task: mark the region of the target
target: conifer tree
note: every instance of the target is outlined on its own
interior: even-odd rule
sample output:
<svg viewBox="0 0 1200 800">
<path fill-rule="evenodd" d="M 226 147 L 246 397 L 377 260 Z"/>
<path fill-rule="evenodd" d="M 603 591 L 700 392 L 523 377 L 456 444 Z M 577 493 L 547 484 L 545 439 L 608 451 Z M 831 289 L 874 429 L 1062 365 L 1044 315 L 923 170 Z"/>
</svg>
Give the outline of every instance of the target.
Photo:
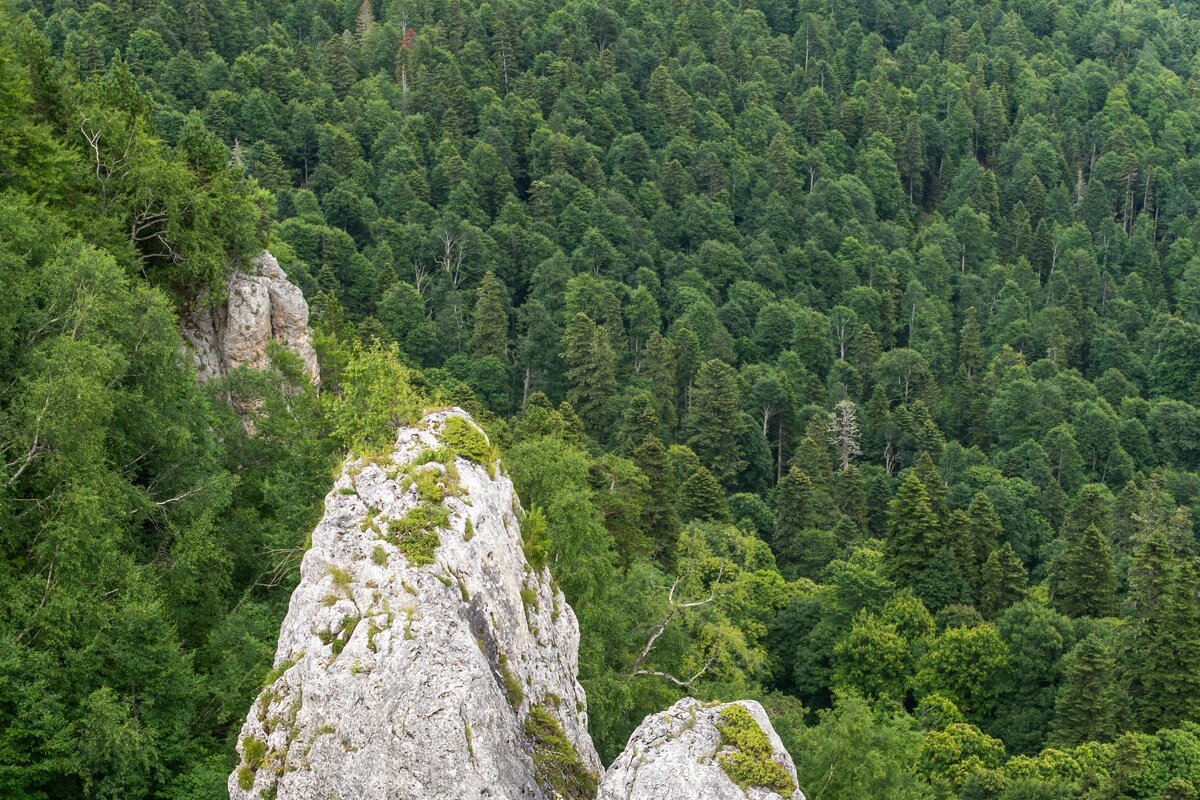
<svg viewBox="0 0 1200 800">
<path fill-rule="evenodd" d="M 491 356 L 504 361 L 507 352 L 508 316 L 503 304 L 504 286 L 492 270 L 487 270 L 477 290 L 471 346 L 476 359 Z"/>
<path fill-rule="evenodd" d="M 1095 524 L 1089 524 L 1083 532 L 1068 531 L 1066 547 L 1051 566 L 1050 579 L 1051 600 L 1055 608 L 1063 614 L 1076 617 L 1111 617 L 1116 611 L 1116 579 L 1112 553 L 1107 538 Z"/>
<path fill-rule="evenodd" d="M 977 590 L 980 588 L 980 571 L 990 556 L 996 549 L 1003 534 L 1003 528 L 997 512 L 987 495 L 982 492 L 976 492 L 967 510 L 967 514 L 973 551 L 973 567 L 968 579 Z"/>
<path fill-rule="evenodd" d="M 682 517 L 686 520 L 694 520 L 718 522 L 729 522 L 729 512 L 725 494 L 720 485 L 710 471 L 701 466 L 686 479 L 682 488 Z"/>
<path fill-rule="evenodd" d="M 644 533 L 653 544 L 653 556 L 661 562 L 668 560 L 673 552 L 679 529 L 679 520 L 675 505 L 676 489 L 665 446 L 656 436 L 649 434 L 631 453 L 632 458 L 648 479 L 648 493 L 642 520 Z"/>
<path fill-rule="evenodd" d="M 899 582 L 906 582 L 923 570 L 938 550 L 943 539 L 943 525 L 933 510 L 925 483 L 914 473 L 908 473 L 888 508 L 889 538 L 887 544 L 887 559 L 893 578 Z"/>
<path fill-rule="evenodd" d="M 992 551 L 983 566 L 979 595 L 979 610 L 986 616 L 994 616 L 1007 607 L 1023 600 L 1027 592 L 1027 574 L 1024 566 L 1010 543 L 1005 542 L 1002 546 Z"/>
<path fill-rule="evenodd" d="M 744 415 L 741 409 L 736 374 L 730 366 L 719 360 L 713 359 L 704 363 L 698 371 L 691 393 L 691 401 L 687 422 L 687 443 L 717 480 L 726 487 L 730 487 L 747 463 L 744 457 L 742 433 L 745 427 Z"/>
<path fill-rule="evenodd" d="M 1108 646 L 1095 634 L 1086 637 L 1066 656 L 1064 680 L 1058 691 L 1055 709 L 1054 743 L 1063 746 L 1071 746 L 1090 741 L 1110 741 L 1116 733 L 1116 699 L 1114 693 L 1115 666 L 1113 656 Z"/>
<path fill-rule="evenodd" d="M 615 390 L 616 382 L 614 367 L 614 358 L 603 329 L 599 327 L 584 313 L 580 312 L 573 317 L 563 335 L 563 357 L 568 388 L 567 400 L 591 433 L 598 433 L 606 427 L 609 419 L 608 404 Z"/>
</svg>

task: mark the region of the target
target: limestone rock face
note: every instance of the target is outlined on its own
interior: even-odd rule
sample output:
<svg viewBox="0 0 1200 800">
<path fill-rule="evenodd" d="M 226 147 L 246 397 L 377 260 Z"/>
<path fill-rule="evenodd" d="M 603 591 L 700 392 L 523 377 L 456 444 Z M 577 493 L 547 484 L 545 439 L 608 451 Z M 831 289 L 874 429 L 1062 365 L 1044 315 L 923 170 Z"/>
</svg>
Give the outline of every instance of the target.
<svg viewBox="0 0 1200 800">
<path fill-rule="evenodd" d="M 383 463 L 348 462 L 326 499 L 324 516 L 314 532 L 280 635 L 271 679 L 252 707 L 237 743 L 240 764 L 228 780 L 231 799 L 475 800 L 553 800 L 556 791 L 535 766 L 544 756 L 530 718 L 559 726 L 572 764 L 592 782 L 602 768 L 587 732 L 586 698 L 577 678 L 578 622 L 545 568 L 535 570 L 525 559 L 519 525 L 522 513 L 510 480 L 475 449 L 471 459 L 449 455 L 447 422 L 487 443 L 465 412 L 454 409 L 431 414 L 415 426 L 399 430 L 392 457 Z M 247 287 L 245 305 L 256 308 L 263 295 Z"/>
<path fill-rule="evenodd" d="M 795 787 L 796 775 L 793 763 L 760 704 L 753 701 L 707 706 L 692 698 L 684 698 L 666 711 L 647 717 L 632 735 L 625 749 L 609 768 L 601 783 L 598 800 L 806 800 L 799 789 L 784 795 L 763 787 L 742 788 L 729 776 L 719 760 L 719 754 L 729 752 L 718 726 L 724 710 L 734 705 L 742 707 L 759 726 L 770 745 L 770 758 L 788 772 Z"/>
<path fill-rule="evenodd" d="M 267 345 L 274 339 L 301 358 L 306 372 L 314 383 L 319 382 L 319 371 L 308 325 L 309 309 L 301 290 L 290 282 L 274 256 L 265 251 L 252 261 L 249 272 L 235 271 L 227 284 L 227 303 L 211 306 L 204 297 L 197 298 L 182 322 L 183 333 L 191 348 L 197 373 L 202 382 L 221 376 L 242 364 L 262 369 L 268 362 Z"/>
</svg>

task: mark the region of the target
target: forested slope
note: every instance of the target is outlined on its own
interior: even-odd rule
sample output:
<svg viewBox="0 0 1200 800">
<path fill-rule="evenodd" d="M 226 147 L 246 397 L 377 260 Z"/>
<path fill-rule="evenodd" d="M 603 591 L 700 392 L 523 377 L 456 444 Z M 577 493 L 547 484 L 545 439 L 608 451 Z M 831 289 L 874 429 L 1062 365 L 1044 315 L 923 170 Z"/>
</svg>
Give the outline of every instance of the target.
<svg viewBox="0 0 1200 800">
<path fill-rule="evenodd" d="M 243 0 L 86 3 L 9 0 L 0 27 L 0 794 L 15 797 L 214 797 L 233 763 L 233 737 L 263 675 L 319 502 L 345 449 L 379 449 L 413 402 L 463 405 L 488 426 L 525 505 L 544 521 L 548 563 L 582 624 L 580 667 L 597 748 L 610 760 L 643 717 L 682 696 L 763 699 L 811 797 L 1194 797 L 1200 782 L 1200 609 L 1195 512 L 1200 504 L 1200 285 L 1195 187 L 1200 184 L 1200 25 L 1194 5 L 1147 2 L 638 2 L 260 2 Z M 311 301 L 323 382 L 320 397 L 285 353 L 272 371 L 242 371 L 198 389 L 174 315 L 267 245 Z"/>
</svg>

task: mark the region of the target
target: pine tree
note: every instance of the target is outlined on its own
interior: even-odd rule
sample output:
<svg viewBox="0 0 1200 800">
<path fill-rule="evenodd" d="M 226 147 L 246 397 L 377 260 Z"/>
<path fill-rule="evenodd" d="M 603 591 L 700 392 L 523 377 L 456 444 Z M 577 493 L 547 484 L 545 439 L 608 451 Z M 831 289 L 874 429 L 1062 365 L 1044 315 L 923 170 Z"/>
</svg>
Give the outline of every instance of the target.
<svg viewBox="0 0 1200 800">
<path fill-rule="evenodd" d="M 1050 592 L 1052 604 L 1061 613 L 1075 617 L 1108 617 L 1116 613 L 1116 579 L 1112 553 L 1107 538 L 1096 525 L 1090 523 L 1082 533 L 1071 531 L 1066 534 L 1066 547 L 1050 567 Z"/>
<path fill-rule="evenodd" d="M 609 420 L 608 404 L 616 388 L 614 358 L 603 329 L 599 327 L 584 313 L 580 312 L 573 317 L 563 334 L 563 358 L 565 366 L 565 376 L 569 387 L 567 400 L 592 434 L 605 430 Z"/>
<path fill-rule="evenodd" d="M 931 507 L 929 495 L 925 485 L 915 473 L 908 473 L 888 507 L 888 518 L 890 534 L 887 544 L 887 559 L 892 576 L 900 583 L 906 583 L 923 570 L 933 557 L 943 539 L 943 525 Z"/>
<path fill-rule="evenodd" d="M 1010 543 L 1005 542 L 1002 546 L 992 551 L 989 555 L 983 567 L 979 595 L 979 609 L 985 616 L 992 617 L 1008 607 L 1024 599 L 1027 592 L 1027 573 L 1019 557 L 1013 549 Z"/>
<path fill-rule="evenodd" d="M 726 487 L 731 487 L 747 463 L 744 457 L 743 446 L 744 415 L 741 409 L 736 373 L 730 366 L 719 360 L 713 359 L 703 364 L 697 374 L 691 393 L 691 402 L 687 422 L 687 443 L 717 480 Z"/>
<path fill-rule="evenodd" d="M 471 346 L 473 354 L 476 358 L 491 356 L 504 361 L 507 354 L 507 341 L 509 322 L 508 315 L 503 304 L 504 286 L 492 270 L 487 270 L 477 290 Z"/>
<path fill-rule="evenodd" d="M 1072 746 L 1091 741 L 1110 741 L 1116 733 L 1116 700 L 1114 692 L 1115 667 L 1113 655 L 1106 644 L 1096 634 L 1085 637 L 1066 657 L 1064 680 L 1058 692 L 1055 707 L 1054 743 L 1061 746 Z"/>
</svg>

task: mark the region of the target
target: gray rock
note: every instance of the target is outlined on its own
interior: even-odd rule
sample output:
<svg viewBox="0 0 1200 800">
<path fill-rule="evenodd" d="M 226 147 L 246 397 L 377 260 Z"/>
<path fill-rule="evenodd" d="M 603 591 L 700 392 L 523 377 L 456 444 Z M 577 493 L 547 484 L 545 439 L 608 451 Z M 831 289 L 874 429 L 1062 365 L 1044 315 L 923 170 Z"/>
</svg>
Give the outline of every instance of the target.
<svg viewBox="0 0 1200 800">
<path fill-rule="evenodd" d="M 574 748 L 580 766 L 595 775 L 602 768 L 587 732 L 586 696 L 576 677 L 579 631 L 576 618 L 546 569 L 534 570 L 524 556 L 518 520 L 522 513 L 510 480 L 492 466 L 456 458 L 448 465 L 414 463 L 441 445 L 440 432 L 448 417 L 470 418 L 459 409 L 433 413 L 416 426 L 400 430 L 389 463 L 348 462 L 326 500 L 324 517 L 315 530 L 280 635 L 272 679 L 254 703 L 237 742 L 240 764 L 228 780 L 232 800 L 335 798 L 346 800 L 473 800 L 477 798 L 549 800 L 555 795 L 535 779 L 534 745 L 525 725 L 535 704 L 552 716 Z M 406 514 L 418 507 L 447 510 L 430 564 L 392 544 Z M 427 485 L 434 476 L 453 489 L 438 504 L 421 498 L 414 476 L 423 473 Z M 249 292 L 244 303 L 253 310 L 258 295 Z"/>
<path fill-rule="evenodd" d="M 785 796 L 761 787 L 740 788 L 728 775 L 719 760 L 722 753 L 730 752 L 729 748 L 722 745 L 722 736 L 717 726 L 725 709 L 736 704 L 745 709 L 762 730 L 771 746 L 771 759 L 784 768 L 795 786 L 796 774 L 793 763 L 760 704 L 753 701 L 741 701 L 734 704 L 706 705 L 690 697 L 681 700 L 666 711 L 647 717 L 632 735 L 625 749 L 609 768 L 601 784 L 598 800 L 748 800 L 805 800 L 799 788 Z"/>
<path fill-rule="evenodd" d="M 300 289 L 290 282 L 272 253 L 265 251 L 252 261 L 249 272 L 235 271 L 227 283 L 225 303 L 211 304 L 207 296 L 197 297 L 182 321 L 183 335 L 190 345 L 197 373 L 202 382 L 221 376 L 242 364 L 261 369 L 268 364 L 267 344 L 274 339 L 301 358 L 306 372 L 314 383 L 319 383 L 319 371 L 308 325 L 309 313 L 308 306 Z"/>
</svg>

